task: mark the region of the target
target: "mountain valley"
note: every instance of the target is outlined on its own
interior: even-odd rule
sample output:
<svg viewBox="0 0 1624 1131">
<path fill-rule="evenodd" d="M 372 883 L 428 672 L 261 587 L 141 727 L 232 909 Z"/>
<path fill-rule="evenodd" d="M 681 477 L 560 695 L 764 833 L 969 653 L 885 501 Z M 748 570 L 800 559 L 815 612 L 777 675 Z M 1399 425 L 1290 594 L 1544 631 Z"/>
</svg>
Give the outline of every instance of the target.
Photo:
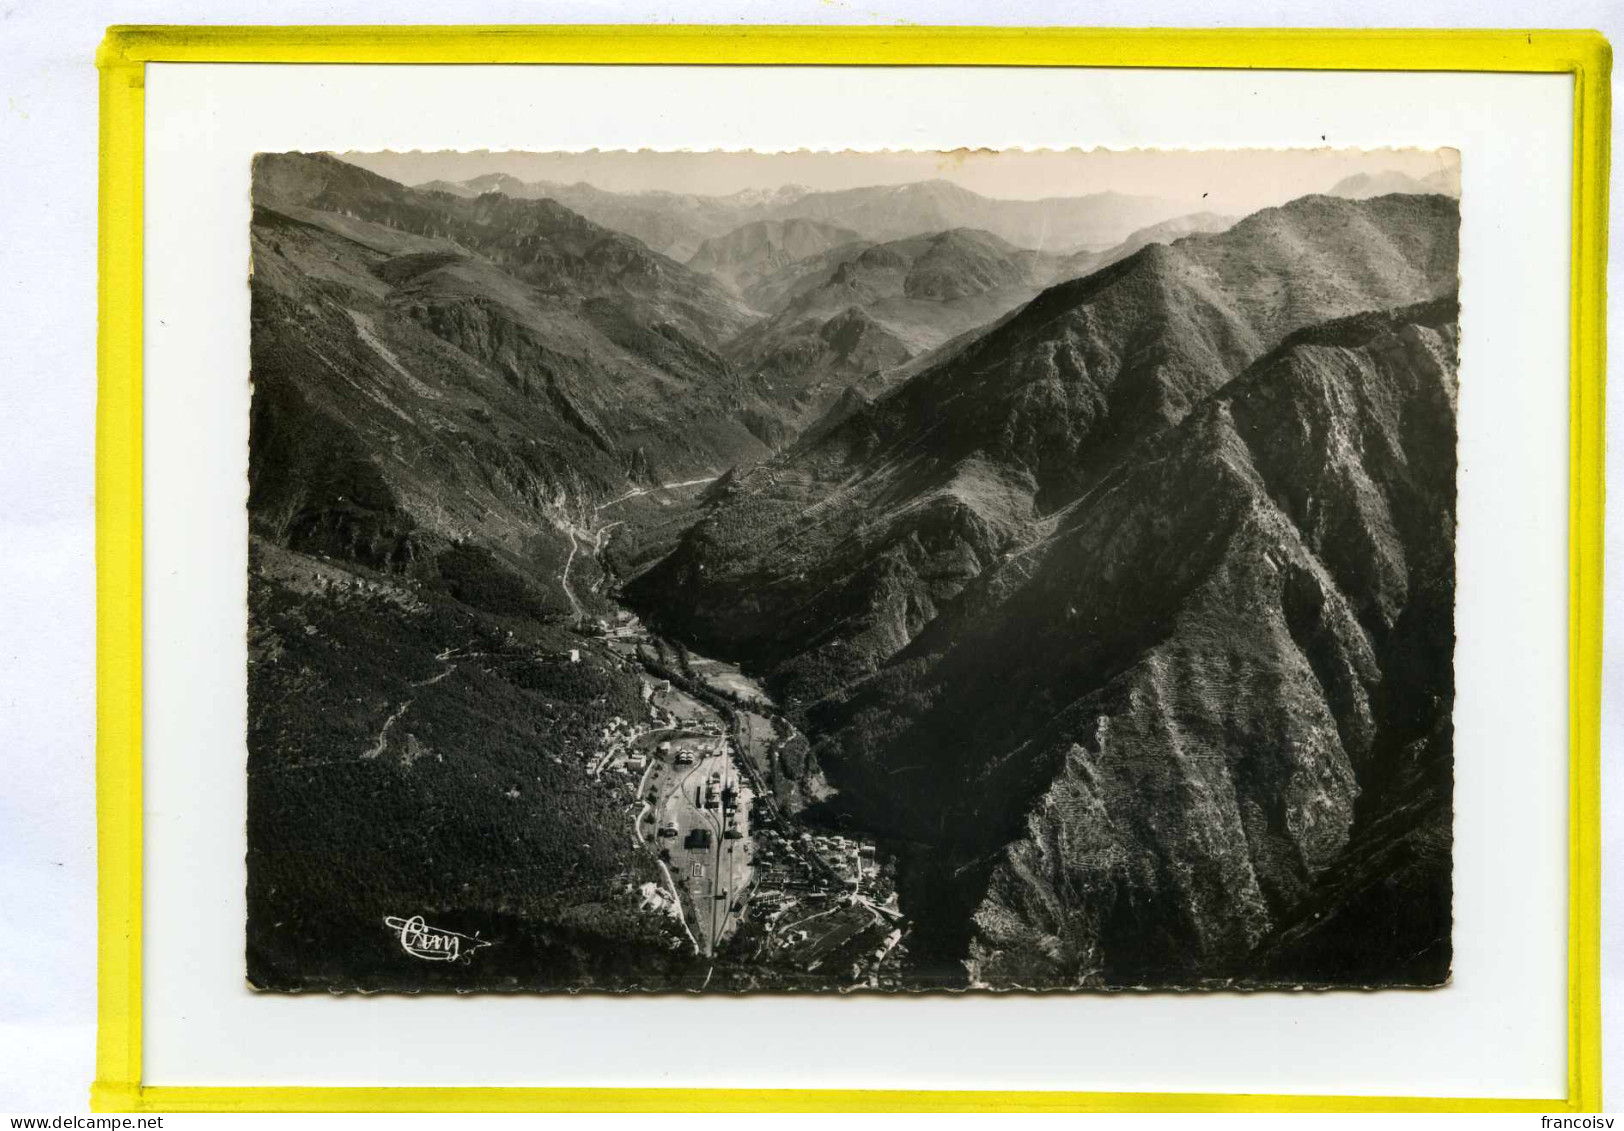
<svg viewBox="0 0 1624 1131">
<path fill-rule="evenodd" d="M 1080 989 L 1439 985 L 1450 973 L 1458 185 L 1378 173 L 1238 218 L 1110 192 L 1035 201 L 992 200 L 943 181 L 827 192 L 793 186 L 712 197 L 524 181 L 502 174 L 408 187 L 323 154 L 258 157 L 253 212 L 249 766 L 249 978 L 271 989 Z M 471 931 L 471 961 L 402 969 L 384 918 L 416 915 Z"/>
</svg>

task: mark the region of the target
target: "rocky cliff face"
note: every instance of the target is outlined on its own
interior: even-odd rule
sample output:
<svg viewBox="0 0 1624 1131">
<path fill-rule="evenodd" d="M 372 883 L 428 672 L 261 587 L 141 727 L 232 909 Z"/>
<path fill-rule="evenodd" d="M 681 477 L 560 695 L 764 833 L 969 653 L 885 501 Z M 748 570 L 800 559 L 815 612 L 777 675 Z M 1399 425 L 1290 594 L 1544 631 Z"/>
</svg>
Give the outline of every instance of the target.
<svg viewBox="0 0 1624 1131">
<path fill-rule="evenodd" d="M 1067 510 L 1054 532 L 992 566 L 888 664 L 816 710 L 819 760 L 842 790 L 839 809 L 860 823 L 935 845 L 936 871 L 915 878 L 913 905 L 943 909 L 934 926 L 940 976 L 951 981 L 961 956 L 972 984 L 1102 986 L 1243 982 L 1329 983 L 1396 977 L 1430 985 L 1448 974 L 1450 715 L 1452 699 L 1454 338 L 1452 306 L 1443 303 L 1335 324 L 1287 342 L 1170 431 L 1138 447 L 1097 491 Z M 1329 926 L 1331 920 L 1357 925 L 1357 939 Z"/>
<path fill-rule="evenodd" d="M 1002 325 L 776 463 L 735 478 L 673 556 L 639 582 L 634 597 L 678 631 L 754 663 L 817 739 L 816 756 L 838 790 L 828 815 L 931 846 L 910 882 L 915 905 L 934 909 L 917 952 L 935 955 L 934 976 L 1003 985 L 1187 984 L 1191 979 L 1343 982 L 1365 970 L 1321 923 L 1343 900 L 1407 910 L 1373 953 L 1410 947 L 1406 977 L 1434 983 L 1448 971 L 1448 711 L 1452 698 L 1455 204 L 1441 197 L 1389 197 L 1357 203 L 1315 197 L 1249 218 L 1228 232 L 1150 248 L 1107 270 L 1051 289 Z"/>
<path fill-rule="evenodd" d="M 1289 342 L 1124 466 L 1120 479 L 1069 514 L 1066 531 L 1028 552 L 1042 559 L 990 634 L 977 625 L 949 644 L 916 693 L 939 707 L 907 721 L 886 752 L 932 745 L 978 781 L 976 806 L 947 808 L 948 823 L 998 828 L 1016 814 L 1015 836 L 991 856 L 969 943 L 971 979 L 1003 984 L 1151 984 L 1203 976 L 1339 982 L 1345 966 L 1316 955 L 1335 936 L 1299 909 L 1335 914 L 1378 873 L 1428 912 L 1386 919 L 1387 942 L 1362 957 L 1370 971 L 1406 946 L 1429 957 L 1406 967 L 1409 978 L 1432 983 L 1448 973 L 1448 711 L 1452 698 L 1454 341 L 1452 308 L 1437 306 L 1334 325 Z M 1000 700 L 964 710 L 989 668 L 1004 673 Z M 1420 854 L 1392 875 L 1371 842 L 1385 841 L 1387 855 Z M 920 639 L 926 655 L 944 641 Z M 1040 623 L 1038 609 L 1064 610 Z"/>
</svg>

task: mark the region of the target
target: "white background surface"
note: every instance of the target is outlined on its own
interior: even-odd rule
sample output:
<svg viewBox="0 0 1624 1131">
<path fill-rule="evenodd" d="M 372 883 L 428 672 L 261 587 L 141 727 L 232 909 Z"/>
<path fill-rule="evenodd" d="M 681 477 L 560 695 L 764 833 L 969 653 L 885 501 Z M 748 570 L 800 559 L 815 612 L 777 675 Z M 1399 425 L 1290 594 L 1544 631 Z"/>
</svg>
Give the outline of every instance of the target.
<svg viewBox="0 0 1624 1131">
<path fill-rule="evenodd" d="M 402 1083 L 1053 1088 L 1200 1091 L 1552 1096 L 1563 1094 L 1565 1021 L 1567 321 L 1571 80 L 1565 76 L 1401 75 L 1042 69 L 170 66 L 148 67 L 146 347 L 146 1079 L 152 1083 Z M 1456 738 L 1456 953 L 1453 985 L 1431 993 L 949 998 L 710 997 L 680 1003 L 654 996 L 350 998 L 253 994 L 242 982 L 247 418 L 249 164 L 254 151 L 359 148 L 883 148 L 1314 145 L 1454 145 L 1463 152 L 1462 367 Z M 751 1034 L 719 1056 L 660 1061 L 623 1055 L 628 1035 L 678 1027 Z"/>
<path fill-rule="evenodd" d="M 0 180 L 6 195 L 0 213 L 0 319 L 0 545 L 7 546 L 0 589 L 0 750 L 5 750 L 6 788 L 0 795 L 0 902 L 12 931 L 24 930 L 31 945 L 6 948 L 0 971 L 0 1108 L 80 1110 L 92 1071 L 94 858 L 92 817 L 93 587 L 91 533 L 94 274 L 95 82 L 90 56 L 106 22 L 219 20 L 277 22 L 446 21 L 452 13 L 427 3 L 333 5 L 295 2 L 273 5 L 25 3 L 0 12 L 0 41 L 8 50 L 0 118 Z M 1085 10 L 1052 4 L 1007 5 L 995 15 L 970 4 L 931 4 L 928 18 L 945 22 L 1156 24 L 1219 22 L 1269 25 L 1360 21 L 1401 25 L 1442 24 L 1602 26 L 1617 38 L 1616 16 L 1607 5 L 1411 5 L 1099 4 Z M 490 22 L 541 20 L 731 19 L 739 14 L 717 5 L 656 13 L 628 4 L 488 4 L 459 7 L 457 18 Z M 774 3 L 751 6 L 751 20 L 786 22 L 868 22 L 926 15 L 924 5 L 894 5 L 882 14 L 820 4 Z M 1609 910 L 1606 927 L 1609 1020 L 1617 1015 L 1618 917 Z M 1617 659 L 1608 665 L 1603 750 L 1618 747 Z M 1289 1030 L 1243 1051 L 1252 1065 L 1304 1041 Z M 1617 814 L 1618 784 L 1610 774 L 1604 784 L 1608 817 Z M 1333 1071 L 1349 1050 L 1336 1046 L 1318 1050 Z M 1527 758 L 1516 768 L 1519 789 L 1533 770 Z M 1502 507 L 1498 519 L 1515 523 L 1524 512 Z M 1078 130 L 1091 142 L 1102 140 L 1088 123 Z M 1497 256 L 1489 272 L 1516 270 Z M 1509 452 L 1519 443 L 1515 435 L 1499 438 Z M 1500 224 L 1521 225 L 1522 216 L 1502 216 Z M 1468 212 L 1473 167 L 1467 154 Z M 1171 1082 L 1156 1068 L 1154 1087 Z M 1468 262 L 1468 320 L 1473 270 Z M 1471 403 L 1463 398 L 1463 431 Z M 1531 166 L 1506 175 L 1527 177 Z"/>
</svg>

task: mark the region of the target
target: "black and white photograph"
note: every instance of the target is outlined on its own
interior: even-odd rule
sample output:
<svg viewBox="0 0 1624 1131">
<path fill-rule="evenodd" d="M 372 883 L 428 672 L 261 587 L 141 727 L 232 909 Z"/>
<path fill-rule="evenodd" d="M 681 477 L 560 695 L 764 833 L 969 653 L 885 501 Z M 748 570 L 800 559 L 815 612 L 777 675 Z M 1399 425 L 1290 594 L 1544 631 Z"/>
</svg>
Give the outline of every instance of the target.
<svg viewBox="0 0 1624 1131">
<path fill-rule="evenodd" d="M 260 153 L 253 162 L 248 509 L 246 979 L 259 991 L 858 993 L 1437 988 L 1452 976 L 1460 157 L 1453 149 Z"/>
</svg>

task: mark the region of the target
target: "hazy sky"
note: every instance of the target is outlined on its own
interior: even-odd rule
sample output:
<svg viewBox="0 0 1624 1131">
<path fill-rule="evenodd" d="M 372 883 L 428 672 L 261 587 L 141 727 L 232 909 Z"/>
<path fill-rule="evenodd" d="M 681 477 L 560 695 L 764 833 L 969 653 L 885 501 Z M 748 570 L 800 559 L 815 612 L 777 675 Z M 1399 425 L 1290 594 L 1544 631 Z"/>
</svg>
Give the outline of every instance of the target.
<svg viewBox="0 0 1624 1131">
<path fill-rule="evenodd" d="M 1395 170 L 1419 177 L 1459 163 L 1454 150 L 1325 150 L 1074 150 L 841 153 L 800 151 L 791 153 L 610 151 L 578 153 L 478 152 L 343 153 L 342 158 L 409 185 L 436 179 L 459 181 L 492 172 L 508 173 L 526 181 L 585 182 L 612 191 L 662 190 L 721 195 L 748 188 L 772 188 L 793 183 L 816 189 L 837 189 L 941 178 L 990 197 L 1018 199 L 1081 195 L 1108 190 L 1187 201 L 1192 208 L 1239 214 L 1322 190 L 1353 173 Z"/>
</svg>

